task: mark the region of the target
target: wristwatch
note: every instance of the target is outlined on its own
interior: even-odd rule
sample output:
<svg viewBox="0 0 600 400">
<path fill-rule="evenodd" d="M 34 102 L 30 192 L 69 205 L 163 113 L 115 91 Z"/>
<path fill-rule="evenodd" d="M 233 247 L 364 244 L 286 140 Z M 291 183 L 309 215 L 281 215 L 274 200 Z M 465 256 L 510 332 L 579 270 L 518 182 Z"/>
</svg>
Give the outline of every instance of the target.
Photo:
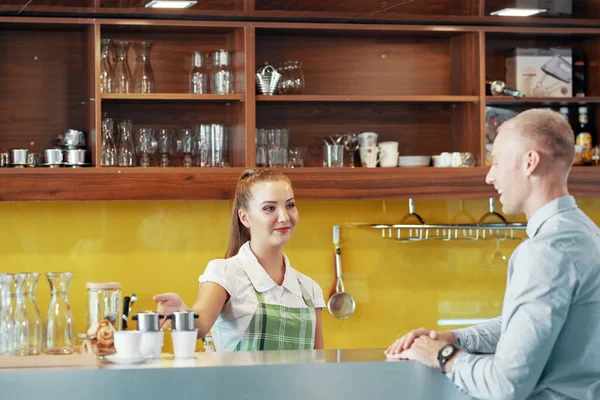
<svg viewBox="0 0 600 400">
<path fill-rule="evenodd" d="M 444 369 L 446 364 L 460 349 L 454 345 L 452 344 L 448 344 L 443 347 L 442 347 L 438 353 L 438 359 L 442 373 L 446 373 Z"/>
</svg>

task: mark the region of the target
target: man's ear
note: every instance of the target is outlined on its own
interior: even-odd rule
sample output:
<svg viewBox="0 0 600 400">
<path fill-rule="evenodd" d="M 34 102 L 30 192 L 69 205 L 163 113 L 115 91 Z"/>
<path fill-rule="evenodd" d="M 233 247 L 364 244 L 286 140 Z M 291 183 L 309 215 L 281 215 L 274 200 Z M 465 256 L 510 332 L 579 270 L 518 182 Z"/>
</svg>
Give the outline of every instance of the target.
<svg viewBox="0 0 600 400">
<path fill-rule="evenodd" d="M 532 175 L 539 168 L 541 160 L 541 155 L 538 151 L 530 150 L 525 154 L 523 159 L 523 163 L 527 176 Z"/>
</svg>

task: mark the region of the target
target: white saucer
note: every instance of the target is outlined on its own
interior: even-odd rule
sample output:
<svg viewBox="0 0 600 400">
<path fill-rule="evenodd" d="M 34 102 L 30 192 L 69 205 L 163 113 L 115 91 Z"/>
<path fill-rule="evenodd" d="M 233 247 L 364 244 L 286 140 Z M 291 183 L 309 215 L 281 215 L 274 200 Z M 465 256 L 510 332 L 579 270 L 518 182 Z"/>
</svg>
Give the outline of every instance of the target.
<svg viewBox="0 0 600 400">
<path fill-rule="evenodd" d="M 117 357 L 115 354 L 111 355 L 104 356 L 104 359 L 111 363 L 122 365 L 130 365 L 146 363 L 148 361 L 152 359 L 151 357 L 147 356 L 142 356 L 134 358 L 129 358 Z"/>
</svg>

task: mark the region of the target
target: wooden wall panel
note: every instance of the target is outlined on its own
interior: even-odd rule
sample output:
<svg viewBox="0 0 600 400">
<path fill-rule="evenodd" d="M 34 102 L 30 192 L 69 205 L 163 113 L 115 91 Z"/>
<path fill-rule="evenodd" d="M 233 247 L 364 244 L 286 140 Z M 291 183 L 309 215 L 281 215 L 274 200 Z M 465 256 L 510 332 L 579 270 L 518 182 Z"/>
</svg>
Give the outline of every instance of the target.
<svg viewBox="0 0 600 400">
<path fill-rule="evenodd" d="M 451 52 L 448 38 L 432 37 L 416 37 L 406 33 L 401 33 L 396 36 L 383 36 L 351 37 L 330 36 L 325 32 L 318 36 L 298 31 L 289 34 L 261 29 L 257 34 L 256 53 L 256 65 L 262 65 L 266 62 L 275 63 L 288 60 L 301 61 L 305 82 L 303 94 L 336 95 L 441 95 L 466 93 L 452 93 L 451 72 Z"/>
<path fill-rule="evenodd" d="M 0 148 L 27 148 L 35 152 L 40 152 L 53 145 L 57 136 L 69 128 L 88 131 L 88 68 L 87 57 L 88 37 L 84 27 L 73 27 L 73 29 L 38 31 L 32 29 L 24 30 L 0 30 Z"/>
</svg>

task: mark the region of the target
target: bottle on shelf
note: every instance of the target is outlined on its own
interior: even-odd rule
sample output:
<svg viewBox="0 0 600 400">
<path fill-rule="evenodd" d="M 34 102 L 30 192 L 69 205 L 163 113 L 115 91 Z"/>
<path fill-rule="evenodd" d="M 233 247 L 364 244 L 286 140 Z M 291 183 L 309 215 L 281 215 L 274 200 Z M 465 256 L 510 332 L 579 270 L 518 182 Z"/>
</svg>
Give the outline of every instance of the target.
<svg viewBox="0 0 600 400">
<path fill-rule="evenodd" d="M 569 111 L 568 107 L 560 107 L 559 111 L 560 113 L 567 122 L 569 122 Z"/>
<path fill-rule="evenodd" d="M 589 165 L 592 163 L 592 159 L 593 137 L 591 128 L 588 122 L 588 110 L 586 106 L 580 106 L 578 112 L 579 110 L 579 126 L 576 131 L 576 146 L 582 146 L 583 160 L 584 164 Z"/>
</svg>

